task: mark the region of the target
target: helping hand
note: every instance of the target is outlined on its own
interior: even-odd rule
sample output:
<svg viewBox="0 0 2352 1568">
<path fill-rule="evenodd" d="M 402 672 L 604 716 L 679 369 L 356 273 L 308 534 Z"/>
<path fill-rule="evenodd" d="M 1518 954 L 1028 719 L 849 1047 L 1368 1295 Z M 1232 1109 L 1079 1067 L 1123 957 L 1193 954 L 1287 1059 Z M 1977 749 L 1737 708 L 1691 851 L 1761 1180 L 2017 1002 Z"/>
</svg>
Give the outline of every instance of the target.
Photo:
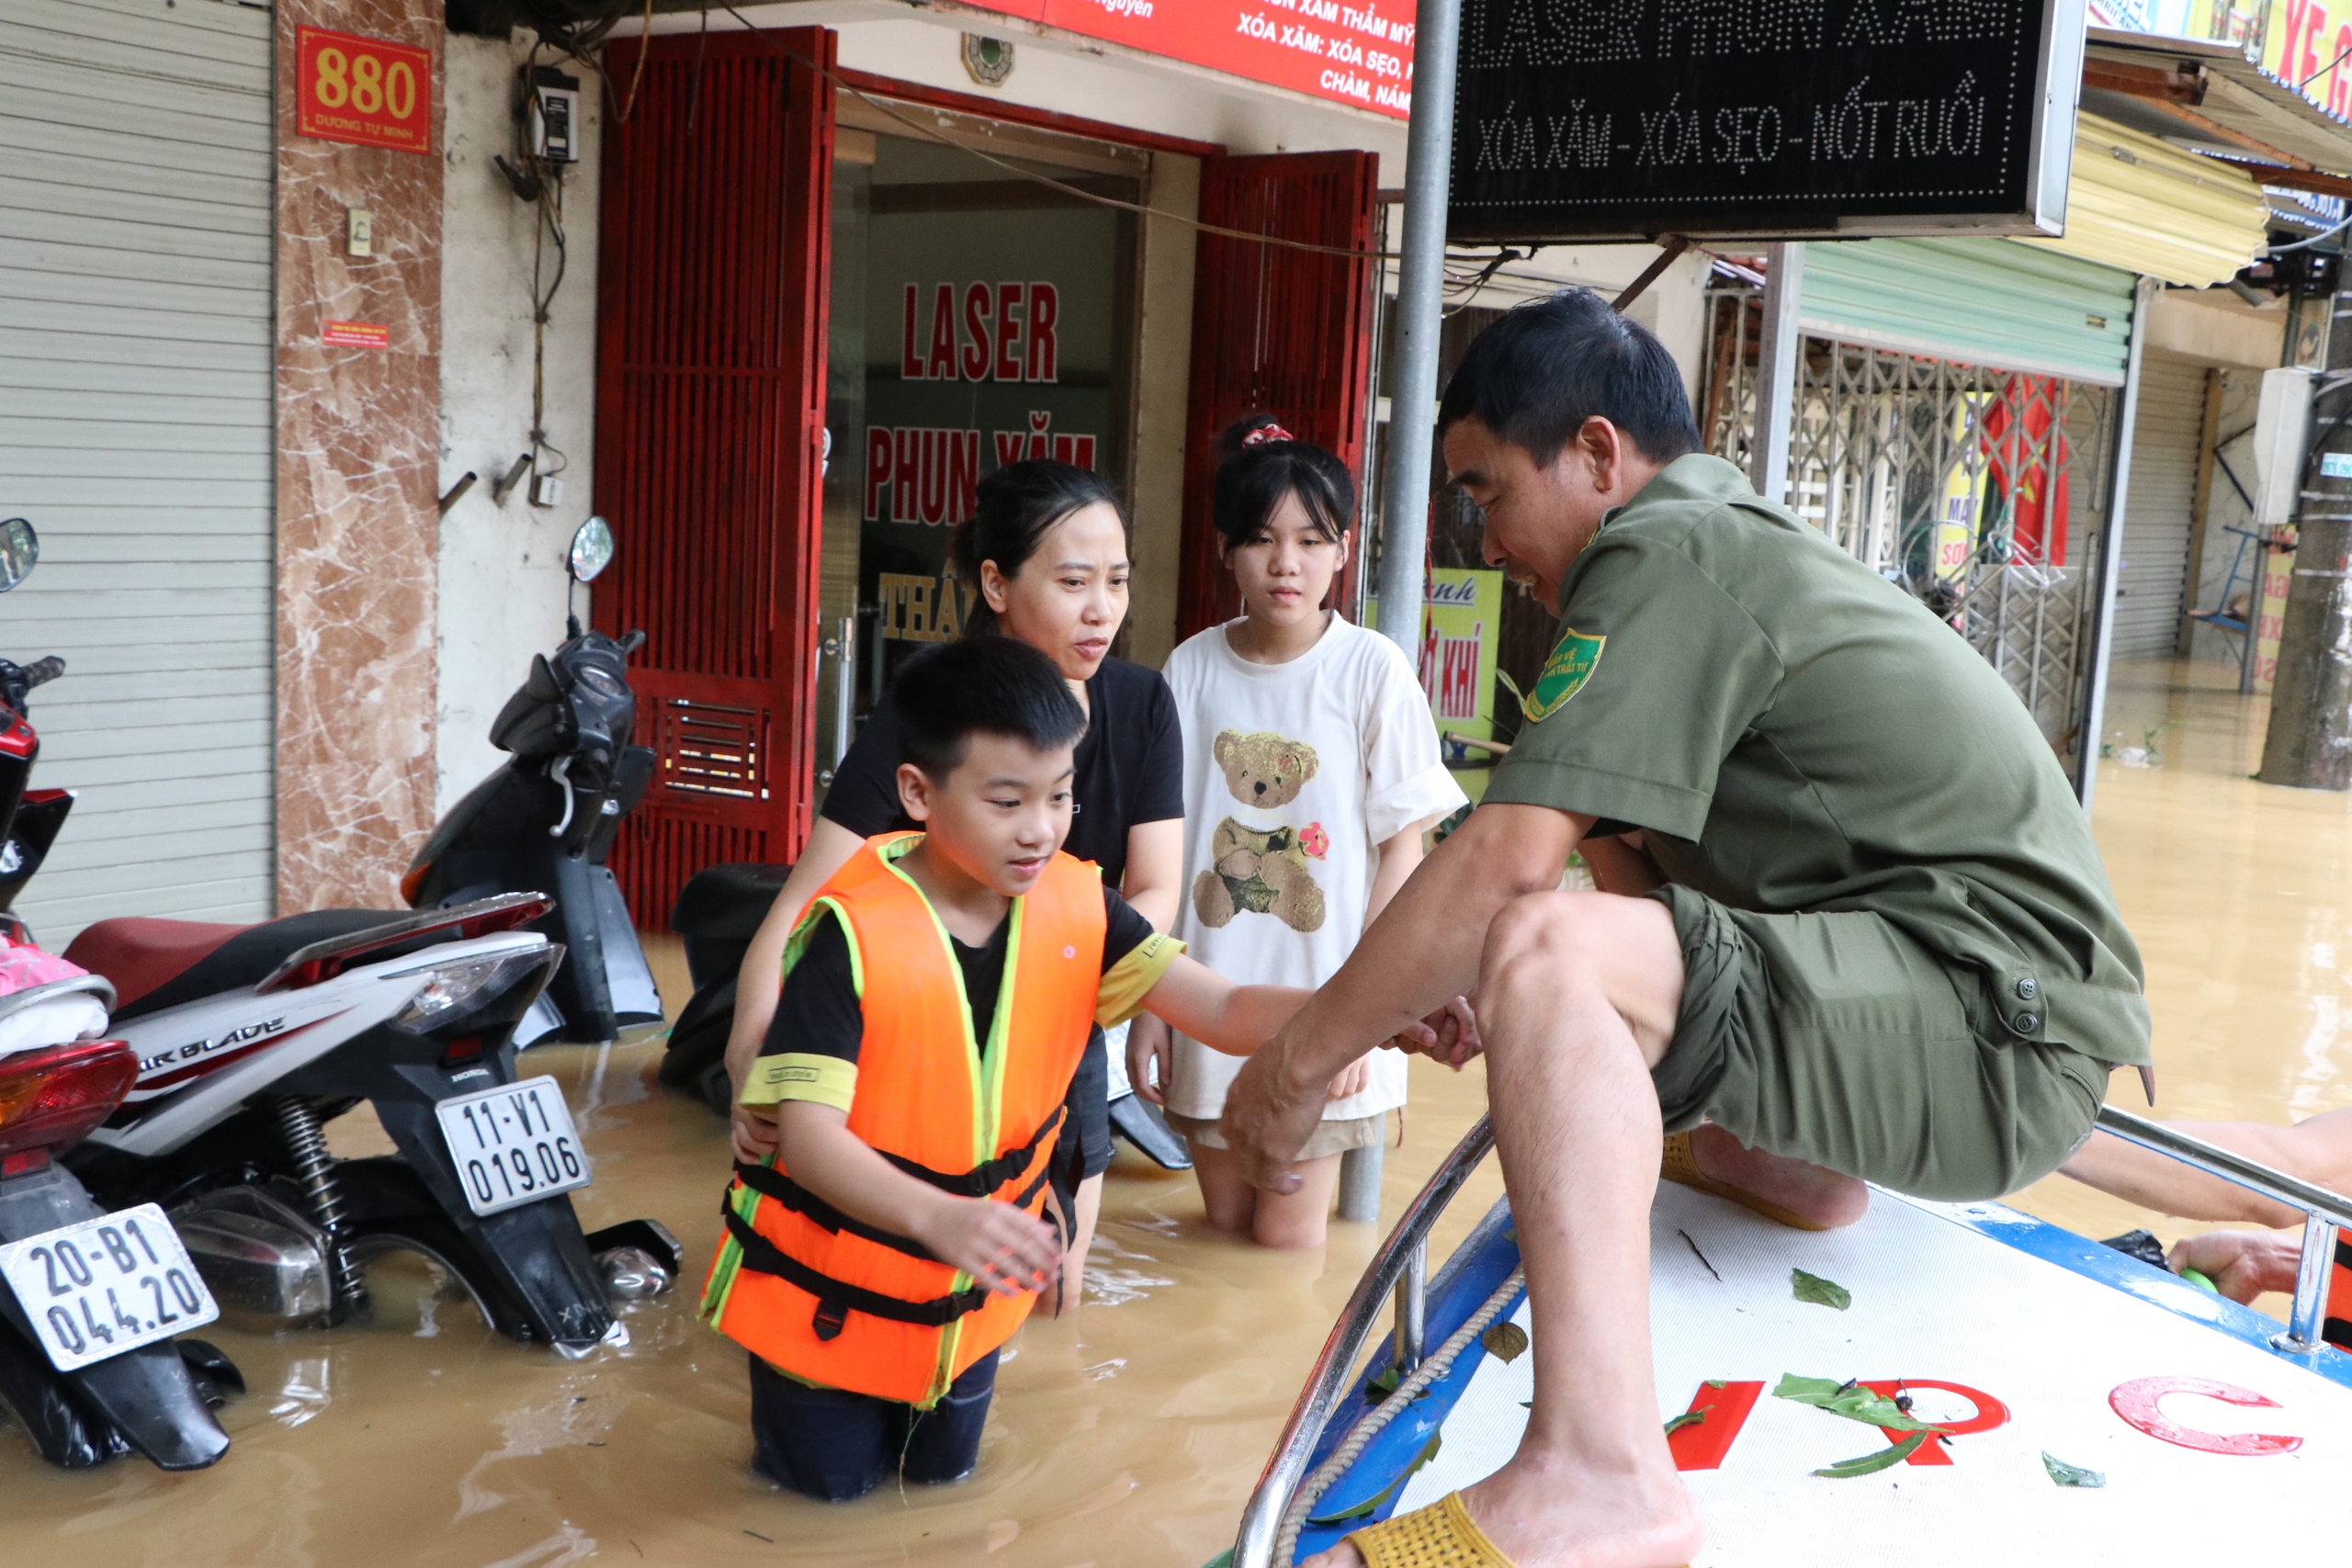
<svg viewBox="0 0 2352 1568">
<path fill-rule="evenodd" d="M 1040 1291 L 1059 1279 L 1062 1259 L 1058 1233 L 1052 1224 L 1008 1203 L 984 1199 L 953 1199 L 942 1202 L 916 1237 L 937 1258 L 965 1272 L 991 1292 L 1007 1296 Z"/>
<path fill-rule="evenodd" d="M 730 1121 L 730 1142 L 735 1159 L 741 1164 L 756 1166 L 776 1152 L 779 1145 L 779 1135 L 775 1107 L 754 1108 L 739 1104 L 733 1105 Z"/>
<path fill-rule="evenodd" d="M 2167 1263 L 2176 1272 L 2189 1267 L 2209 1277 L 2224 1297 L 2248 1305 L 2260 1294 L 2274 1292 L 2290 1293 L 2296 1289 L 2301 1235 L 2300 1231 L 2268 1232 L 2238 1230 L 2218 1230 L 2187 1237 L 2168 1250 Z"/>
<path fill-rule="evenodd" d="M 1132 1021 L 1126 1045 L 1129 1083 L 1137 1098 L 1152 1105 L 1165 1106 L 1165 1091 L 1171 1079 L 1172 1055 L 1172 1034 L 1167 1023 L 1148 1012 Z"/>
<path fill-rule="evenodd" d="M 1228 1093 L 1219 1128 L 1247 1182 L 1261 1190 L 1286 1195 L 1300 1190 L 1305 1179 L 1293 1162 L 1320 1122 L 1327 1090 L 1325 1084 L 1295 1089 L 1284 1070 L 1286 1030 L 1245 1061 Z"/>
<path fill-rule="evenodd" d="M 1457 997 L 1419 1023 L 1401 1031 L 1385 1044 L 1409 1054 L 1422 1054 L 1458 1071 L 1484 1049 L 1473 1007 L 1466 998 Z"/>
</svg>

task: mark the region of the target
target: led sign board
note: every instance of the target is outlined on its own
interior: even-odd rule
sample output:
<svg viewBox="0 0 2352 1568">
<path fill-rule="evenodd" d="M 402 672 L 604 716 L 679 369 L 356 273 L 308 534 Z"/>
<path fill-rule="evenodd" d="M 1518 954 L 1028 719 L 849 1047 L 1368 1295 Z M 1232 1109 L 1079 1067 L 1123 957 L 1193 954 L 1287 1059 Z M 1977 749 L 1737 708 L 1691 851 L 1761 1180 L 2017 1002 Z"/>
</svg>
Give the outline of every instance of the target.
<svg viewBox="0 0 2352 1568">
<path fill-rule="evenodd" d="M 2061 232 L 2084 42 L 2084 0 L 1464 0 L 1449 229 L 1455 241 L 1827 236 L 1944 232 Z"/>
</svg>

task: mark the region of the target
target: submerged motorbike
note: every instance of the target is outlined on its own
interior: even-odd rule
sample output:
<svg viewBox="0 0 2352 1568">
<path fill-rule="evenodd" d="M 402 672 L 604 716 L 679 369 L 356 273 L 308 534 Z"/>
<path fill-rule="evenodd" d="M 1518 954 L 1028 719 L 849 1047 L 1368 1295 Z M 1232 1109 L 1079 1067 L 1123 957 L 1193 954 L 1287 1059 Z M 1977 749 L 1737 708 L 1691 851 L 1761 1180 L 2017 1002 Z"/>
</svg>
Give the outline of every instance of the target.
<svg viewBox="0 0 2352 1568">
<path fill-rule="evenodd" d="M 108 983 L 117 1000 L 110 1028 L 128 1052 L 128 1077 L 85 1138 L 62 1153 L 65 1169 L 107 1207 L 153 1203 L 169 1211 L 198 1269 L 229 1306 L 278 1324 L 346 1320 L 366 1315 L 365 1263 L 394 1248 L 423 1254 L 456 1279 L 499 1332 L 579 1356 L 617 1332 L 610 1297 L 664 1289 L 679 1266 L 676 1241 L 654 1221 L 633 1221 L 585 1236 L 567 1194 L 590 1183 L 588 1160 L 556 1079 L 518 1077 L 514 1033 L 561 963 L 565 949 L 526 927 L 549 914 L 551 901 L 537 893 L 510 893 L 420 912 L 328 908 L 246 926 L 141 918 L 102 919 L 76 936 L 64 958 Z M 324 1125 L 368 1100 L 399 1151 L 395 1156 L 338 1160 L 327 1150 Z M 36 747 L 0 741 L 0 825 L 11 815 Z M 0 845 L 0 900 L 12 898 L 39 858 L 17 829 Z M 26 673 L 0 664 L 1 718 L 28 738 Z M 42 825 L 51 839 L 72 798 L 60 793 Z"/>
<path fill-rule="evenodd" d="M 137 1060 L 125 1042 L 105 1036 L 113 991 L 107 982 L 40 951 L 6 907 L 23 880 L 21 863 L 0 861 L 0 1400 L 51 1463 L 78 1468 L 135 1451 L 167 1470 L 198 1469 L 217 1461 L 230 1444 L 211 1411 L 243 1386 L 235 1366 L 207 1342 L 174 1337 L 217 1317 L 219 1310 L 168 1218 L 152 1203 L 109 1213 L 58 1159 L 118 1107 L 136 1078 Z M 0 838 L 4 838 L 40 743 L 22 710 L 26 692 L 63 670 L 53 658 L 24 669 L 0 660 Z M 20 582 L 39 547 L 28 524 L 0 523 L 0 592 Z"/>
<path fill-rule="evenodd" d="M 672 930 L 683 937 L 689 974 L 695 989 L 673 1027 L 658 1075 L 662 1082 L 701 1099 L 717 1115 L 729 1115 L 732 1091 L 724 1058 L 734 1019 L 739 973 L 750 944 L 790 873 L 789 865 L 736 863 L 707 867 L 685 883 L 671 918 Z M 1109 1047 L 1112 1130 L 1165 1169 L 1190 1169 L 1189 1149 L 1156 1108 L 1135 1094 L 1125 1074 L 1123 1030 Z"/>
<path fill-rule="evenodd" d="M 413 908 L 448 908 L 504 893 L 537 891 L 549 896 L 553 908 L 531 928 L 561 943 L 566 955 L 539 1007 L 518 1029 L 518 1044 L 552 1038 L 588 1043 L 610 1042 L 625 1025 L 661 1021 L 662 1003 L 616 879 L 605 863 L 619 826 L 639 802 L 650 780 L 654 752 L 631 743 L 636 705 L 625 662 L 645 641 L 641 631 L 616 639 L 582 628 L 574 617 L 554 657 L 535 656 L 529 675 L 492 726 L 491 740 L 513 758 L 462 798 L 436 828 L 402 878 L 402 895 Z M 612 558 L 612 536 L 601 518 L 591 518 L 574 537 L 568 564 L 573 582 L 591 581 Z"/>
</svg>

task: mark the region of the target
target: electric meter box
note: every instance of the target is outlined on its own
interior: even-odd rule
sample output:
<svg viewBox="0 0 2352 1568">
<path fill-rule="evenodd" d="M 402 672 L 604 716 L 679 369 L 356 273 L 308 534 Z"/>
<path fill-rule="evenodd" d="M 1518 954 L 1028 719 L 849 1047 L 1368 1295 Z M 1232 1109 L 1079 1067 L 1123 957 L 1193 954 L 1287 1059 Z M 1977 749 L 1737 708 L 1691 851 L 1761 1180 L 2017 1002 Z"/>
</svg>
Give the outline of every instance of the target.
<svg viewBox="0 0 2352 1568">
<path fill-rule="evenodd" d="M 545 164 L 571 164 L 579 162 L 580 79 L 549 67 L 537 67 L 530 74 L 526 108 L 527 132 L 532 153 Z"/>
</svg>

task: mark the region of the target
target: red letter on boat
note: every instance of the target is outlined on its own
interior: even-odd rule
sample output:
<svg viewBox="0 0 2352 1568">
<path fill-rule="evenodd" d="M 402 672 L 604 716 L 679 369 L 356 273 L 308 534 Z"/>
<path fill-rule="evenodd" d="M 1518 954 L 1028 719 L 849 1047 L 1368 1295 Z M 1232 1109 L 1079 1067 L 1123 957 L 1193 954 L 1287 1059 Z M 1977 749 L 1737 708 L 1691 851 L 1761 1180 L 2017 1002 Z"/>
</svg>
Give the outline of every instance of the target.
<svg viewBox="0 0 2352 1568">
<path fill-rule="evenodd" d="M 2293 1451 L 2303 1444 L 2301 1437 L 2267 1434 L 2217 1434 L 2185 1426 L 2164 1416 L 2160 1401 L 2171 1394 L 2200 1395 L 2242 1407 L 2279 1408 L 2277 1402 L 2254 1391 L 2212 1380 L 2189 1377 L 2148 1377 L 2127 1382 L 2110 1392 L 2109 1404 L 2130 1426 L 2163 1441 L 2201 1452 L 2237 1456 L 2266 1456 Z"/>
</svg>

